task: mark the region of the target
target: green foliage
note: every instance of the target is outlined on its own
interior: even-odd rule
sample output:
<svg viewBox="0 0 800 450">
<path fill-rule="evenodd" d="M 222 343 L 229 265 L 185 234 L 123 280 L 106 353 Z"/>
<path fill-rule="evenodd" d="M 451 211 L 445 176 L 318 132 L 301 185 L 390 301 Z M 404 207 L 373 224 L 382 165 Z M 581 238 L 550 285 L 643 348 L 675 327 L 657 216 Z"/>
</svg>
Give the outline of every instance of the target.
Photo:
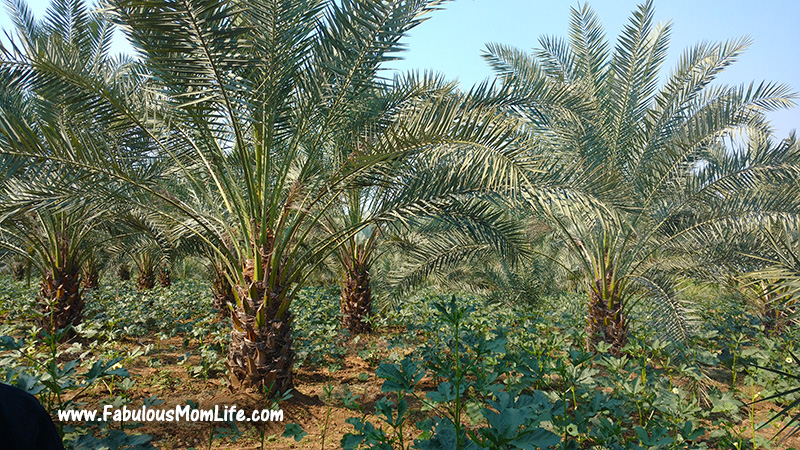
<svg viewBox="0 0 800 450">
<path fill-rule="evenodd" d="M 298 442 L 304 438 L 307 434 L 298 424 L 294 423 L 290 423 L 285 425 L 285 430 L 282 436 L 285 437 L 290 437 L 294 439 L 294 440 Z"/>
<path fill-rule="evenodd" d="M 474 309 L 452 298 L 433 303 L 435 313 L 430 322 L 422 326 L 424 343 L 419 350 L 398 363 L 381 365 L 375 374 L 384 380 L 382 391 L 391 394 L 376 403 L 376 423 L 364 417 L 348 420 L 355 430 L 342 439 L 343 448 L 427 449 L 442 448 L 577 448 L 587 445 L 600 445 L 610 448 L 706 448 L 697 439 L 704 433 L 699 426 L 704 414 L 696 395 L 671 382 L 682 377 L 670 364 L 663 366 L 668 355 L 663 344 L 651 344 L 648 348 L 631 346 L 625 356 L 618 358 L 605 353 L 599 356 L 582 351 L 583 333 L 575 328 L 553 329 L 543 317 L 523 329 L 507 329 L 481 326 Z M 404 440 L 404 428 L 410 425 L 410 419 L 423 411 L 428 418 L 415 425 L 422 434 L 413 444 Z M 434 388 L 420 389 L 422 379 L 432 379 Z M 410 396 L 423 406 L 418 411 L 410 407 Z M 643 358 L 633 357 L 639 351 Z"/>
<path fill-rule="evenodd" d="M 739 426 L 752 415 L 751 402 L 768 397 L 780 408 L 789 407 L 800 398 L 790 374 L 796 374 L 796 364 L 787 362 L 791 352 L 797 354 L 798 330 L 786 329 L 782 335 L 766 335 L 758 317 L 743 313 L 737 299 L 705 299 L 719 308 L 704 308 L 702 330 L 685 344 L 669 345 L 645 327 L 633 329 L 633 337 L 619 358 L 608 353 L 608 346 L 598 345 L 599 354 L 585 352 L 585 327 L 573 310 L 582 300 L 566 294 L 549 299 L 538 307 L 506 305 L 475 296 L 454 298 L 423 292 L 384 312 L 380 326 L 399 330 L 384 342 L 382 337 L 352 339 L 338 329 L 338 291 L 333 287 L 305 289 L 298 298 L 295 337 L 304 364 L 336 370 L 336 360 L 355 352 L 369 356 L 375 367 L 374 376 L 383 380 L 383 395 L 372 407 L 361 404 L 351 392 L 341 401 L 358 414 L 347 421 L 353 427 L 340 444 L 346 448 L 535 448 L 553 444 L 562 449 L 601 446 L 611 449 L 646 448 L 701 448 L 770 447 L 769 438 L 756 430 L 762 424 L 756 420 L 750 430 Z M 13 382 L 33 388 L 47 405 L 54 387 L 70 394 L 104 381 L 110 388 L 101 403 L 124 405 L 139 401 L 130 395 L 131 379 L 114 364 L 127 365 L 148 355 L 148 348 L 121 349 L 118 342 L 135 340 L 149 333 L 164 339 L 178 337 L 186 347 L 199 348 L 200 360 L 187 353 L 181 362 L 193 376 L 212 377 L 220 373 L 209 369 L 223 352 L 219 340 L 227 338 L 225 323 L 218 323 L 210 303 L 208 286 L 191 280 L 177 280 L 172 289 L 138 293 L 132 283 L 103 284 L 88 298 L 89 320 L 77 331 L 82 342 L 61 344 L 56 350 L 58 364 L 50 366 L 52 348 L 23 337 L 37 333 L 25 324 L 32 295 L 23 283 L 4 279 L 0 308 L 16 320 L 2 324 L 3 344 L 8 349 L 0 357 Z M 77 448 L 94 445 L 96 439 L 127 440 L 115 430 L 97 424 L 65 429 Z M 209 442 L 238 437 L 233 427 L 209 429 Z M 174 386 L 180 380 L 154 377 L 150 382 Z M 287 437 L 303 437 L 301 428 L 287 427 Z M 357 378 L 368 381 L 374 373 L 362 372 Z M 775 419 L 775 433 L 788 421 Z M 318 352 L 335 352 L 335 357 L 321 357 Z M 44 364 L 34 365 L 29 356 Z"/>
<path fill-rule="evenodd" d="M 296 323 L 302 323 L 303 327 L 297 327 L 294 331 L 297 359 L 297 365 L 327 366 L 335 368 L 344 357 L 347 348 L 346 342 L 349 337 L 349 333 L 340 327 L 340 316 L 339 291 L 333 287 L 327 288 L 310 287 L 304 290 L 298 295 L 297 304 L 292 311 L 296 318 Z"/>
<path fill-rule="evenodd" d="M 598 16 L 588 4 L 572 8 L 568 38 L 541 37 L 540 47 L 530 54 L 501 44 L 489 44 L 484 56 L 497 74 L 499 102 L 527 121 L 539 138 L 524 157 L 548 159 L 550 166 L 519 179 L 524 204 L 541 215 L 551 228 L 557 251 L 553 256 L 587 294 L 592 345 L 599 341 L 611 343 L 618 354 L 627 339 L 629 317 L 655 322 L 664 339 L 685 340 L 696 330 L 695 308 L 679 295 L 681 283 L 689 277 L 707 273 L 726 258 L 735 259 L 731 243 L 741 236 L 745 249 L 750 243 L 748 230 L 769 224 L 777 217 L 797 218 L 797 187 L 786 182 L 798 178 L 798 146 L 793 139 L 778 143 L 771 141 L 763 113 L 792 106 L 796 95 L 788 86 L 765 82 L 733 86 L 715 85 L 716 77 L 749 46 L 747 38 L 716 44 L 704 42 L 686 50 L 664 83 L 658 83 L 669 43 L 671 24 L 656 22 L 654 2 L 646 0 L 635 9 L 614 44 L 608 41 Z M 630 316 L 636 304 L 646 305 L 649 315 Z"/>
<path fill-rule="evenodd" d="M 129 389 L 133 383 L 127 370 L 121 367 L 122 356 L 106 360 L 87 357 L 86 352 L 76 357 L 76 348 L 59 349 L 59 343 L 70 330 L 64 329 L 52 334 L 45 333 L 43 341 L 39 339 L 16 339 L 10 336 L 0 336 L 0 363 L 2 380 L 38 397 L 47 411 L 77 409 L 84 405 L 82 398 L 89 390 L 102 383 L 107 386 L 117 384 L 124 390 Z M 152 437 L 145 434 L 129 435 L 124 430 L 110 429 L 110 424 L 101 421 L 94 423 L 84 423 L 72 426 L 56 422 L 59 432 L 63 437 L 67 448 L 76 450 L 101 448 L 138 450 L 155 449 L 150 443 Z M 111 401 L 120 400 L 119 404 L 127 404 L 129 399 L 118 397 Z"/>
</svg>

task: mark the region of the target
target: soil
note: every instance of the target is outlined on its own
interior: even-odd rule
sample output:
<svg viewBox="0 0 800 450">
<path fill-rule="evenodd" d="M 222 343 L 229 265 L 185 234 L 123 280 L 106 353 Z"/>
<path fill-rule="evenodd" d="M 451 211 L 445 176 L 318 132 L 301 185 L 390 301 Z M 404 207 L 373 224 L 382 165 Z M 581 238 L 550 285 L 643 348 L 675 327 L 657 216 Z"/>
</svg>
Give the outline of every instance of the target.
<svg viewBox="0 0 800 450">
<path fill-rule="evenodd" d="M 219 437 L 209 441 L 212 434 L 229 434 L 230 430 L 224 422 L 200 423 L 186 422 L 148 422 L 128 433 L 145 433 L 153 436 L 152 442 L 157 448 L 165 450 L 194 448 L 198 449 L 301 449 L 340 448 L 340 442 L 344 434 L 354 431 L 353 427 L 345 422 L 347 418 L 361 416 L 362 412 L 344 407 L 343 400 L 349 394 L 356 398 L 355 403 L 367 414 L 373 414 L 375 402 L 384 395 L 381 391 L 382 381 L 374 376 L 375 367 L 353 354 L 337 364 L 342 367 L 334 372 L 324 367 L 302 366 L 296 369 L 292 397 L 278 404 L 284 414 L 284 422 L 264 422 L 257 425 L 245 422 L 237 424 L 241 435 L 234 439 L 230 437 Z M 110 397 L 110 392 L 135 400 L 126 406 L 130 409 L 140 408 L 144 399 L 155 395 L 165 403 L 152 408 L 169 410 L 187 404 L 187 400 L 198 403 L 200 409 L 223 409 L 234 405 L 248 415 L 254 410 L 270 409 L 273 403 L 254 392 L 237 392 L 224 377 L 207 379 L 195 378 L 188 374 L 187 367 L 199 362 L 199 356 L 193 355 L 182 365 L 178 364 L 187 352 L 193 350 L 192 346 L 184 347 L 182 337 L 161 341 L 144 339 L 133 342 L 120 343 L 119 347 L 131 350 L 148 344 L 154 346 L 151 350 L 126 367 L 135 385 L 125 392 L 119 386 L 102 386 L 81 399 L 88 409 L 102 410 L 101 400 Z M 287 423 L 298 423 L 307 434 L 299 443 L 291 437 L 282 437 Z M 112 428 L 119 428 L 122 424 L 115 422 Z M 412 442 L 414 435 L 410 434 L 406 437 Z"/>
</svg>

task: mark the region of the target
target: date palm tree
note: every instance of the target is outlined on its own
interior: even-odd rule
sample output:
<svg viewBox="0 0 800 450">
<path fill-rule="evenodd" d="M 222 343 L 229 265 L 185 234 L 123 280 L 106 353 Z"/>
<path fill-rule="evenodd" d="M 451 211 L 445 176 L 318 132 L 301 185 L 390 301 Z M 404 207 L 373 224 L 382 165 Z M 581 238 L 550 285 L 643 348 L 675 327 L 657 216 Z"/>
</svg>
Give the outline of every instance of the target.
<svg viewBox="0 0 800 450">
<path fill-rule="evenodd" d="M 414 225 L 435 218 L 441 223 L 446 222 L 455 227 L 471 231 L 473 239 L 479 239 L 489 244 L 509 238 L 499 226 L 498 217 L 491 209 L 475 207 L 479 198 L 490 193 L 480 191 L 480 182 L 470 187 L 468 183 L 476 180 L 474 174 L 460 172 L 462 179 L 454 182 L 452 170 L 464 161 L 456 161 L 453 155 L 466 156 L 457 152 L 450 155 L 442 153 L 434 163 L 426 158 L 411 158 L 393 167 L 392 173 L 384 174 L 380 185 L 352 185 L 340 197 L 340 202 L 327 210 L 324 222 L 326 232 L 331 235 L 342 229 L 355 229 L 361 224 L 370 223 L 358 232 L 345 237 L 333 254 L 340 270 L 342 325 L 353 334 L 368 333 L 372 329 L 370 319 L 373 314 L 372 267 L 379 255 L 390 248 L 386 237 L 407 231 Z M 362 104 L 351 117 L 349 137 L 331 150 L 331 157 L 343 161 L 352 156 L 352 149 L 362 148 L 370 143 L 391 139 L 391 134 L 404 125 L 403 110 L 416 103 L 424 102 L 433 97 L 457 97 L 456 84 L 437 76 L 408 74 L 395 78 L 391 84 L 380 86 L 370 95 L 363 96 Z M 487 93 L 479 93 L 473 96 L 477 100 Z"/>
<path fill-rule="evenodd" d="M 104 217 L 85 208 L 63 212 L 41 211 L 35 213 L 7 214 L 0 217 L 0 246 L 27 260 L 41 276 L 39 306 L 38 326 L 50 333 L 80 323 L 84 306 L 81 283 L 81 267 L 100 243 L 96 231 L 103 223 Z M 6 206 L 7 192 L 0 203 Z"/>
<path fill-rule="evenodd" d="M 796 326 L 798 322 L 798 301 L 800 297 L 800 240 L 798 236 L 797 221 L 787 223 L 778 223 L 770 229 L 766 228 L 762 230 L 769 248 L 757 255 L 748 255 L 758 262 L 761 267 L 746 273 L 739 277 L 740 282 L 758 308 L 759 314 L 764 320 L 765 332 L 780 333 L 786 326 Z"/>
<path fill-rule="evenodd" d="M 96 250 L 106 239 L 103 229 L 114 212 L 107 201 L 99 201 L 90 207 L 86 204 L 65 202 L 84 186 L 99 180 L 72 178 L 77 175 L 76 168 L 66 169 L 49 157 L 61 154 L 80 154 L 85 144 L 71 130 L 74 110 L 67 108 L 63 97 L 49 87 L 52 80 L 29 86 L 14 80 L 26 80 L 26 74 L 17 70 L 19 66 L 4 62 L 0 66 L 0 77 L 4 85 L 0 100 L 0 119 L 3 131 L 0 135 L 0 175 L 0 245 L 28 261 L 42 277 L 40 295 L 40 326 L 50 332 L 78 323 L 82 316 L 81 268 L 93 266 Z M 52 5 L 45 19 L 37 22 L 24 2 L 8 2 L 16 33 L 11 43 L 0 48 L 4 60 L 25 57 L 49 66 L 55 70 L 80 70 L 83 74 L 92 71 L 99 76 L 110 76 L 116 69 L 107 55 L 113 29 L 110 23 L 88 13 L 82 2 L 56 0 Z M 49 199 L 34 209 L 28 208 L 36 202 L 36 192 L 48 192 Z M 24 146 L 37 155 L 32 158 L 13 150 Z M 94 133 L 99 131 L 87 123 L 81 123 L 85 133 Z"/>
<path fill-rule="evenodd" d="M 594 11 L 586 5 L 572 10 L 569 38 L 541 37 L 541 48 L 530 55 L 503 45 L 489 45 L 486 55 L 504 88 L 511 92 L 508 108 L 526 119 L 541 137 L 535 152 L 552 156 L 552 169 L 543 174 L 532 174 L 533 188 L 527 190 L 527 203 L 543 214 L 570 256 L 561 263 L 583 281 L 588 300 L 587 321 L 590 348 L 603 340 L 618 354 L 627 342 L 629 316 L 635 306 L 643 305 L 671 338 L 682 338 L 691 332 L 691 309 L 677 294 L 680 271 L 692 264 L 702 235 L 713 230 L 724 230 L 737 221 L 761 221 L 796 212 L 796 193 L 774 190 L 769 196 L 755 184 L 780 184 L 796 178 L 797 168 L 779 152 L 756 152 L 734 155 L 729 149 L 737 137 L 765 129 L 764 112 L 792 105 L 793 93 L 785 86 L 766 82 L 732 86 L 713 84 L 717 75 L 743 52 L 750 42 L 744 38 L 719 44 L 701 43 L 685 51 L 661 86 L 659 75 L 669 42 L 671 24 L 654 24 L 654 6 L 649 0 L 635 9 L 612 49 Z M 543 108 L 538 100 L 542 85 L 564 92 L 561 100 Z M 534 182 L 546 176 L 547 182 Z"/>
<path fill-rule="evenodd" d="M 482 183 L 465 171 L 459 172 L 460 181 L 453 183 L 454 169 L 458 163 L 450 161 L 443 155 L 434 162 L 414 161 L 404 166 L 397 166 L 384 189 L 350 189 L 345 194 L 346 201 L 341 209 L 331 208 L 327 224 L 329 230 L 370 222 L 360 232 L 347 237 L 334 253 L 335 259 L 342 269 L 341 290 L 342 325 L 354 334 L 371 332 L 372 294 L 371 269 L 380 255 L 403 247 L 397 237 L 424 233 L 434 248 L 417 246 L 417 257 L 425 253 L 425 258 L 416 257 L 418 265 L 399 269 L 408 278 L 394 287 L 405 291 L 418 284 L 432 273 L 459 262 L 484 259 L 490 254 L 502 254 L 507 261 L 516 263 L 525 251 L 524 233 L 492 199 L 497 193 L 480 187 Z"/>
<path fill-rule="evenodd" d="M 99 262 L 97 253 L 93 253 L 87 257 L 81 268 L 82 286 L 85 289 L 94 289 L 99 286 L 100 272 Z"/>
</svg>

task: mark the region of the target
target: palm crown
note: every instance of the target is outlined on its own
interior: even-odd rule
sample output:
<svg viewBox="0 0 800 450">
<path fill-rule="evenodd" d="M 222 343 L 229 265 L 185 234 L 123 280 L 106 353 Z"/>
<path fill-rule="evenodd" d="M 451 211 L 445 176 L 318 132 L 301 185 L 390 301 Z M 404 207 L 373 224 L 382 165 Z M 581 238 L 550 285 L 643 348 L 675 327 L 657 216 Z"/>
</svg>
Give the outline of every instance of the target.
<svg viewBox="0 0 800 450">
<path fill-rule="evenodd" d="M 746 48 L 747 40 L 736 40 L 720 44 L 700 44 L 685 51 L 667 80 L 659 87 L 659 72 L 668 47 L 670 24 L 654 25 L 652 2 L 645 3 L 636 10 L 611 51 L 593 11 L 587 6 L 572 11 L 569 40 L 547 37 L 540 39 L 541 49 L 530 56 L 504 46 L 490 45 L 486 54 L 504 88 L 512 93 L 507 106 L 527 119 L 542 137 L 534 152 L 553 155 L 555 162 L 545 174 L 532 174 L 527 189 L 527 202 L 547 216 L 556 236 L 563 240 L 570 256 L 562 263 L 582 278 L 589 298 L 588 322 L 591 346 L 605 340 L 617 353 L 626 344 L 629 309 L 641 299 L 649 303 L 651 312 L 674 339 L 688 335 L 691 315 L 675 292 L 679 276 L 696 263 L 691 258 L 703 236 L 744 219 L 759 221 L 781 213 L 796 213 L 796 201 L 787 193 L 767 195 L 761 186 L 792 179 L 796 175 L 794 166 L 783 164 L 792 156 L 784 152 L 751 152 L 744 155 L 727 151 L 736 136 L 763 132 L 765 111 L 790 105 L 793 95 L 786 86 L 764 83 L 732 87 L 712 84 L 716 76 Z"/>
</svg>

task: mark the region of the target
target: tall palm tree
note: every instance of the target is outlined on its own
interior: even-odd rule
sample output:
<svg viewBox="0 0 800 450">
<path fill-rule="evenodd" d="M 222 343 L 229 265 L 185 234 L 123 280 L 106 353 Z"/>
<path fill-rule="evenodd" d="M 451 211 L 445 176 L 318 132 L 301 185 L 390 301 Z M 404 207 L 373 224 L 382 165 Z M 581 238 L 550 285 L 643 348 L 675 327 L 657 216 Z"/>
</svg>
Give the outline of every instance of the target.
<svg viewBox="0 0 800 450">
<path fill-rule="evenodd" d="M 738 57 L 748 44 L 746 38 L 718 44 L 701 43 L 685 51 L 664 84 L 659 87 L 659 71 L 666 55 L 671 25 L 654 23 L 654 6 L 649 0 L 634 11 L 612 50 L 594 12 L 587 5 L 571 11 L 570 38 L 541 37 L 541 48 L 530 55 L 502 45 L 489 45 L 486 55 L 504 89 L 511 93 L 505 101 L 512 111 L 526 118 L 541 138 L 533 152 L 552 157 L 551 169 L 522 180 L 528 203 L 546 217 L 556 236 L 569 251 L 571 260 L 561 262 L 583 280 L 588 299 L 587 323 L 591 347 L 604 340 L 616 354 L 626 345 L 631 308 L 643 303 L 670 337 L 681 338 L 691 331 L 690 308 L 677 295 L 678 274 L 691 262 L 699 235 L 741 220 L 760 221 L 786 213 L 797 213 L 796 200 L 786 190 L 768 195 L 753 186 L 757 182 L 779 184 L 797 176 L 797 165 L 788 164 L 782 153 L 733 155 L 728 150 L 735 137 L 766 128 L 763 112 L 792 105 L 793 95 L 785 85 L 756 83 L 733 87 L 712 84 L 718 74 Z M 543 92 L 560 92 L 560 96 L 541 101 Z"/>
<path fill-rule="evenodd" d="M 49 160 L 97 180 L 83 196 L 123 196 L 137 208 L 155 210 L 166 228 L 191 233 L 213 251 L 231 285 L 236 304 L 230 307 L 232 326 L 228 365 L 234 378 L 243 384 L 283 391 L 292 387 L 291 303 L 310 275 L 311 269 L 340 244 L 368 224 L 359 222 L 319 238 L 319 223 L 326 212 L 351 187 L 378 184 L 409 159 L 472 148 L 470 162 L 487 162 L 499 179 L 517 168 L 507 154 L 518 150 L 508 144 L 518 125 L 504 121 L 500 112 L 463 94 L 431 96 L 394 111 L 397 117 L 379 139 L 351 148 L 346 159 L 331 157 L 330 149 L 351 140 L 351 118 L 365 95 L 370 95 L 383 81 L 378 72 L 382 63 L 395 57 L 401 37 L 441 3 L 437 1 L 399 1 L 346 0 L 341 2 L 200 0 L 176 1 L 114 0 L 107 9 L 127 35 L 141 59 L 141 68 L 114 84 L 103 84 L 84 70 L 57 70 L 24 53 L 9 55 L 4 63 L 6 81 L 30 89 L 46 86 L 86 120 L 104 128 L 104 139 L 72 130 L 91 145 L 82 154 L 49 154 Z M 451 196 L 466 184 L 454 172 L 448 185 L 433 189 L 415 206 Z M 8 142 L 2 150 L 7 157 L 36 158 L 41 154 L 37 146 Z M 177 180 L 182 189 L 176 194 L 162 187 L 164 180 Z M 463 178 L 489 185 L 478 169 Z M 0 135 L 17 131 L 0 123 Z"/>
<path fill-rule="evenodd" d="M 328 234 L 335 234 L 336 230 L 357 228 L 360 224 L 371 223 L 357 233 L 347 236 L 333 253 L 340 268 L 342 326 L 354 334 L 371 332 L 372 300 L 371 268 L 381 251 L 386 249 L 384 233 L 394 234 L 407 230 L 410 225 L 434 217 L 457 227 L 472 229 L 474 239 L 496 240 L 500 231 L 494 226 L 497 218 L 489 209 L 475 207 L 472 201 L 488 192 L 480 192 L 480 182 L 470 188 L 465 182 L 475 181 L 472 175 L 461 172 L 462 181 L 453 183 L 453 168 L 462 164 L 441 153 L 440 158 L 433 163 L 425 159 L 413 158 L 393 167 L 393 173 L 385 174 L 379 185 L 353 185 L 343 192 L 338 203 L 327 210 L 324 223 Z M 359 149 L 370 143 L 390 139 L 399 127 L 404 127 L 408 118 L 402 113 L 415 103 L 424 102 L 433 97 L 457 97 L 456 85 L 434 75 L 407 74 L 395 78 L 392 83 L 377 87 L 372 93 L 363 96 L 348 125 L 350 132 L 330 152 L 332 158 L 344 161 L 351 157 L 353 149 Z M 472 96 L 477 99 L 482 93 Z"/>
<path fill-rule="evenodd" d="M 4 87 L 0 100 L 0 114 L 3 131 L 0 135 L 0 144 L 4 150 L 0 158 L 0 236 L 0 245 L 25 258 L 41 275 L 41 326 L 51 332 L 79 322 L 82 314 L 81 266 L 91 264 L 96 248 L 104 239 L 100 232 L 114 212 L 108 202 L 98 202 L 90 207 L 86 204 L 65 202 L 66 198 L 74 197 L 86 183 L 97 181 L 86 178 L 75 180 L 76 168 L 66 170 L 49 158 L 61 154 L 80 154 L 85 144 L 72 130 L 75 110 L 66 107 L 65 98 L 52 88 L 52 78 L 32 86 L 13 80 L 26 79 L 27 72 L 17 70 L 19 66 L 3 62 L 0 74 Z M 11 18 L 15 26 L 15 33 L 11 43 L 0 48 L 3 59 L 28 58 L 49 66 L 53 70 L 77 70 L 111 78 L 117 67 L 108 55 L 113 29 L 111 23 L 89 13 L 83 3 L 77 1 L 55 0 L 42 21 L 36 21 L 24 2 L 9 2 Z M 34 210 L 27 209 L 37 201 L 35 192 L 49 192 L 51 198 Z M 35 149 L 36 157 L 30 158 L 13 151 L 20 146 Z M 90 123 L 80 123 L 86 133 L 99 132 Z"/>
</svg>

